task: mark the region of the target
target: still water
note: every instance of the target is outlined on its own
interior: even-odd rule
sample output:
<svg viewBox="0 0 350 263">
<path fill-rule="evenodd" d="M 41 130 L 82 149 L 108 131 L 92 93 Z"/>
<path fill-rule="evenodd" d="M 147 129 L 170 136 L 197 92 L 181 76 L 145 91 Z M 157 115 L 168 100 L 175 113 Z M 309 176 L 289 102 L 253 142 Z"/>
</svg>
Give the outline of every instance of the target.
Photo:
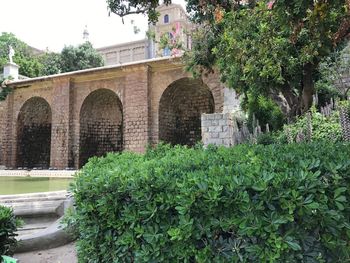
<svg viewBox="0 0 350 263">
<path fill-rule="evenodd" d="M 23 177 L 9 176 L 0 177 L 0 195 L 2 195 L 28 193 L 43 192 L 64 190 L 68 189 L 69 184 L 73 180 L 70 178 L 60 178 L 38 177 Z"/>
</svg>

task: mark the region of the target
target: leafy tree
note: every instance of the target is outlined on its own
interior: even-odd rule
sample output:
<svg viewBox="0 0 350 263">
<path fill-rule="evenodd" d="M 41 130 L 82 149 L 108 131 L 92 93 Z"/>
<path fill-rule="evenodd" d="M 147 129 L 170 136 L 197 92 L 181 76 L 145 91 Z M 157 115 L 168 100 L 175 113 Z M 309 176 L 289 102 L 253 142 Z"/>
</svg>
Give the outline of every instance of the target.
<svg viewBox="0 0 350 263">
<path fill-rule="evenodd" d="M 343 50 L 335 52 L 330 56 L 324 59 L 320 65 L 320 79 L 316 83 L 316 87 L 318 94 L 327 95 L 329 94 L 338 96 L 342 99 L 346 99 L 350 94 L 350 45 L 347 45 Z"/>
<path fill-rule="evenodd" d="M 0 35 L 0 67 L 1 73 L 3 70 L 3 66 L 9 62 L 8 54 L 10 44 L 14 48 L 15 52 L 14 59 L 13 57 L 14 62 L 20 66 L 19 70 L 19 74 L 30 77 L 34 77 L 39 76 L 42 66 L 38 59 L 32 52 L 31 48 L 27 44 L 15 37 L 15 35 L 11 33 L 5 33 L 5 32 Z"/>
<path fill-rule="evenodd" d="M 43 54 L 39 57 L 39 61 L 43 64 L 42 65 L 41 75 L 49 75 L 56 74 L 61 72 L 61 54 L 59 53 L 49 52 L 45 52 L 47 53 Z"/>
<path fill-rule="evenodd" d="M 350 18 L 345 1 L 286 1 L 281 0 L 274 2 L 259 1 L 253 8 L 243 7 L 239 10 L 225 14 L 222 20 L 216 22 L 222 24 L 223 30 L 219 36 L 220 40 L 213 50 L 216 55 L 218 65 L 223 78 L 230 86 L 243 93 L 253 90 L 269 97 L 273 91 L 281 92 L 284 96 L 289 105 L 292 115 L 308 110 L 312 103 L 312 96 L 314 92 L 314 83 L 318 75 L 319 64 L 323 58 L 329 56 L 350 31 L 349 24 L 343 33 L 344 27 L 343 22 Z"/>
<path fill-rule="evenodd" d="M 61 53 L 61 72 L 67 72 L 84 69 L 103 66 L 104 64 L 102 56 L 93 48 L 90 42 L 85 42 L 77 47 L 71 46 L 65 46 Z"/>
<path fill-rule="evenodd" d="M 8 49 L 11 44 L 15 51 L 14 62 L 20 66 L 19 70 L 19 74 L 29 77 L 34 77 L 55 74 L 62 72 L 74 71 L 89 68 L 103 66 L 103 59 L 92 46 L 91 43 L 86 42 L 77 47 L 67 46 L 63 49 L 61 53 L 47 52 L 39 55 L 35 55 L 29 45 L 15 37 L 15 35 L 11 33 L 2 33 L 0 36 L 0 69 L 2 73 L 4 64 L 8 63 Z"/>
<path fill-rule="evenodd" d="M 193 44 L 193 54 L 189 56 L 188 68 L 193 72 L 218 65 L 223 81 L 240 93 L 246 95 L 250 92 L 268 97 L 274 97 L 274 94 L 282 94 L 289 106 L 289 115 L 295 115 L 301 112 L 308 110 L 312 103 L 312 96 L 314 92 L 314 84 L 317 79 L 320 62 L 338 48 L 350 33 L 350 0 L 336 0 L 332 1 L 324 0 L 263 0 L 259 1 L 253 0 L 245 1 L 239 0 L 223 1 L 187 0 L 187 11 L 192 14 L 193 21 L 201 24 L 196 35 L 197 39 Z M 150 21 L 155 20 L 154 11 L 158 1 L 139 1 L 122 1 L 108 0 L 108 4 L 111 12 L 123 16 L 129 13 L 137 13 L 138 8 L 144 12 L 151 12 Z"/>
</svg>

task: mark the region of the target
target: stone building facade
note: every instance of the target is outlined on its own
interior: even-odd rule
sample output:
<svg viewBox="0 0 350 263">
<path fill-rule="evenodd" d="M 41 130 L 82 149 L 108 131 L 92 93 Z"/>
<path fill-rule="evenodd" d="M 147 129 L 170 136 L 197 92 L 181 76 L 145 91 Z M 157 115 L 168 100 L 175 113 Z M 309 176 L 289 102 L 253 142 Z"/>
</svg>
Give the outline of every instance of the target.
<svg viewBox="0 0 350 263">
<path fill-rule="evenodd" d="M 98 53 L 102 55 L 105 65 L 111 65 L 120 64 L 147 59 L 166 56 L 170 56 L 170 51 L 165 48 L 161 49 L 159 42 L 162 35 L 169 34 L 174 31 L 175 28 L 179 28 L 177 33 L 178 41 L 180 41 L 185 49 L 191 49 L 191 41 L 190 32 L 192 28 L 192 25 L 189 21 L 185 11 L 184 10 L 181 5 L 174 4 L 168 5 L 163 4 L 156 9 L 160 14 L 158 22 L 154 25 L 150 25 L 149 30 L 154 35 L 154 39 L 143 39 L 136 41 L 119 44 L 98 48 L 96 49 Z"/>
<path fill-rule="evenodd" d="M 124 150 L 139 152 L 143 152 L 148 144 L 156 144 L 161 140 L 169 143 L 192 145 L 201 139 L 201 114 L 206 113 L 220 113 L 223 109 L 225 90 L 217 75 L 213 74 L 201 79 L 194 79 L 185 71 L 180 59 L 160 58 L 119 65 L 108 66 L 55 75 L 15 81 L 10 84 L 13 89 L 5 101 L 0 102 L 0 164 L 10 168 L 22 167 L 31 168 L 35 167 L 60 169 L 81 167 L 92 156 L 100 156 L 111 151 L 116 152 Z"/>
</svg>

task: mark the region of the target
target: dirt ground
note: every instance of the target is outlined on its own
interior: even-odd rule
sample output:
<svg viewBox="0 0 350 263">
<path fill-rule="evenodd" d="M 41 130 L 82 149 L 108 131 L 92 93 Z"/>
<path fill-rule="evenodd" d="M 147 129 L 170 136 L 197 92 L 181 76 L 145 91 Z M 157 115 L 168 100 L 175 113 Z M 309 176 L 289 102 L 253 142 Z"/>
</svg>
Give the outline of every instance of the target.
<svg viewBox="0 0 350 263">
<path fill-rule="evenodd" d="M 20 263 L 77 263 L 77 258 L 76 254 L 75 243 L 72 243 L 56 248 L 45 250 L 41 250 L 32 252 L 20 253 L 14 255 L 14 258 L 18 259 Z"/>
</svg>

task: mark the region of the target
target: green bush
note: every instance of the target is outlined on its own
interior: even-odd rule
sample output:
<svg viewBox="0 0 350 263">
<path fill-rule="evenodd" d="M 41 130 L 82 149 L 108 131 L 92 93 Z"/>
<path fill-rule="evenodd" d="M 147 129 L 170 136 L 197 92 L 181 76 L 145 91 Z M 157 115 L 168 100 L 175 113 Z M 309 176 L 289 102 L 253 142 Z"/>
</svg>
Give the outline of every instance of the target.
<svg viewBox="0 0 350 263">
<path fill-rule="evenodd" d="M 314 141 L 319 141 L 338 142 L 342 141 L 342 131 L 339 118 L 339 111 L 334 111 L 331 116 L 326 117 L 320 113 L 316 111 L 316 109 L 312 107 L 312 116 L 311 120 L 312 126 L 312 135 L 311 139 Z M 283 130 L 276 136 L 276 140 L 280 143 L 286 143 L 287 141 L 288 132 L 295 143 L 295 141 L 298 133 L 301 132 L 306 136 L 308 132 L 307 131 L 307 116 L 303 115 L 297 119 L 294 123 L 288 125 L 284 125 Z"/>
<path fill-rule="evenodd" d="M 253 115 L 258 121 L 264 131 L 267 123 L 272 130 L 277 130 L 281 129 L 285 121 L 285 117 L 284 117 L 283 113 L 277 104 L 271 99 L 260 95 L 258 96 L 248 95 L 248 100 L 242 104 L 243 108 L 247 111 L 248 115 L 248 125 L 251 131 L 253 131 L 253 127 L 255 127 L 254 119 Z"/>
<path fill-rule="evenodd" d="M 78 247 L 78 262 L 270 262 L 350 262 L 350 144 L 330 144 L 319 142 L 310 144 L 264 145 L 241 145 L 231 148 L 211 147 L 207 149 L 161 146 L 142 155 L 133 153 L 109 154 L 103 158 L 92 158 L 76 176 L 73 188 L 76 204 L 76 212 L 72 221 L 76 222 L 79 234 Z"/>
<path fill-rule="evenodd" d="M 0 255 L 13 255 L 15 247 L 16 247 L 16 239 L 15 239 L 17 228 L 21 225 L 21 221 L 15 218 L 15 217 L 11 208 L 0 206 Z M 0 257 L 0 261 L 1 261 L 1 257 Z"/>
</svg>

